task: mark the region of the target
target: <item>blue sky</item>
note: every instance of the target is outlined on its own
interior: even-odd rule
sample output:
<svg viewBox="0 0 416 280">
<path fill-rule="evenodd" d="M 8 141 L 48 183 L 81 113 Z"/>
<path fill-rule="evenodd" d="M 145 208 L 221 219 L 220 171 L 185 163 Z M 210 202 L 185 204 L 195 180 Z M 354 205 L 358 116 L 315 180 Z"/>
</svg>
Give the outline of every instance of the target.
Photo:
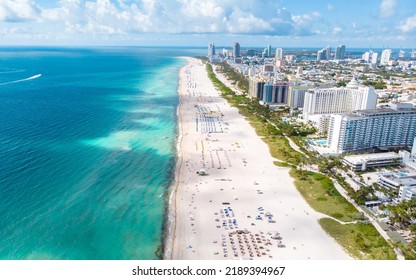
<svg viewBox="0 0 416 280">
<path fill-rule="evenodd" d="M 343 43 L 349 47 L 367 47 L 416 48 L 416 0 L 354 0 L 344 1 L 326 0 L 147 0 L 0 0 L 0 45 L 118 45 L 161 46 L 205 46 L 212 41 L 218 46 L 227 46 L 238 40 L 242 46 L 263 46 L 269 44 L 276 47 L 312 47 L 335 46 Z"/>
</svg>

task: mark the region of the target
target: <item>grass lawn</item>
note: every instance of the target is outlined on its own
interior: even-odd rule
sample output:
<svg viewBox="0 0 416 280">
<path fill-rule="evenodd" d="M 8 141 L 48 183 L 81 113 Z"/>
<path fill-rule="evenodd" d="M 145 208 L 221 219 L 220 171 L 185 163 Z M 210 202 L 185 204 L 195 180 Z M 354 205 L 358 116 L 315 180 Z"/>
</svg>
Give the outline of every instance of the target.
<svg viewBox="0 0 416 280">
<path fill-rule="evenodd" d="M 297 152 L 293 149 L 291 148 L 289 143 L 287 139 L 283 136 L 271 136 L 267 137 L 264 137 L 263 140 L 264 141 L 268 144 L 272 157 L 286 162 L 297 167 L 302 160 L 303 155 Z"/>
<path fill-rule="evenodd" d="M 351 204 L 337 191 L 332 182 L 328 177 L 314 172 L 304 171 L 301 173 L 295 169 L 291 169 L 290 174 L 295 180 L 295 184 L 298 190 L 313 209 L 324 214 L 326 214 L 339 220 L 346 222 L 354 221 L 361 216 L 360 212 Z"/>
<path fill-rule="evenodd" d="M 274 161 L 273 164 L 279 167 L 281 167 L 292 168 L 293 166 L 285 162 Z"/>
<path fill-rule="evenodd" d="M 410 244 L 406 246 L 401 242 L 397 242 L 396 245 L 400 248 L 404 255 L 406 260 L 416 260 L 416 253 L 413 248 L 413 251 Z"/>
<path fill-rule="evenodd" d="M 396 255 L 391 247 L 380 235 L 373 225 L 360 223 L 343 225 L 329 218 L 323 218 L 319 220 L 319 222 L 323 229 L 340 244 L 341 244 L 348 253 L 355 258 L 365 260 L 387 260 L 396 259 Z"/>
</svg>

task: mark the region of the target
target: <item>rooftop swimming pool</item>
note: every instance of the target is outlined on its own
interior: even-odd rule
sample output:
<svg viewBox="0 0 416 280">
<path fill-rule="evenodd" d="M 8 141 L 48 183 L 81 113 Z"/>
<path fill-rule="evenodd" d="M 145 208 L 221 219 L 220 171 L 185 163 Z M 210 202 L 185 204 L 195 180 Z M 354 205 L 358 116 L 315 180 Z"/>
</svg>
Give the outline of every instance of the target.
<svg viewBox="0 0 416 280">
<path fill-rule="evenodd" d="M 408 177 L 408 174 L 406 173 L 397 173 L 393 175 L 396 176 L 394 177 L 401 178 Z"/>
<path fill-rule="evenodd" d="M 328 141 L 326 140 L 317 140 L 313 143 L 315 143 L 315 145 L 322 145 L 327 146 L 328 145 Z"/>
</svg>

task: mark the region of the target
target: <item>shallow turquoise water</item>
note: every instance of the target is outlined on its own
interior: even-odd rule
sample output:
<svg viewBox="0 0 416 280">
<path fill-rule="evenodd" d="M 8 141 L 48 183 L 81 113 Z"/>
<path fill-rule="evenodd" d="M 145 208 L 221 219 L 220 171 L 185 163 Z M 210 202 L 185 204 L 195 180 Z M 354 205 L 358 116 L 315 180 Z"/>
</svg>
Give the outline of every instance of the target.
<svg viewBox="0 0 416 280">
<path fill-rule="evenodd" d="M 176 118 L 178 70 L 186 62 L 176 56 L 181 55 L 193 55 L 201 50 L 138 48 L 98 48 L 92 49 L 50 48 L 7 48 L 0 51 L 0 259 L 157 259 L 155 252 L 162 242 L 165 200 L 175 161 Z"/>
</svg>

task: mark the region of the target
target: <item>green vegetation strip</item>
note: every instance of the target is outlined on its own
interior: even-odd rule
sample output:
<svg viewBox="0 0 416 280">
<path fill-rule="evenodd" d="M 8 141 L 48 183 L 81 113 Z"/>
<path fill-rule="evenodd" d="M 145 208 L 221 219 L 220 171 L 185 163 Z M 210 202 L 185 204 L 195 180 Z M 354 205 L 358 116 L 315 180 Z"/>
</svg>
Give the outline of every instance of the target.
<svg viewBox="0 0 416 280">
<path fill-rule="evenodd" d="M 345 248 L 349 254 L 358 259 L 369 260 L 387 260 L 396 259 L 395 253 L 389 245 L 380 235 L 372 224 L 356 223 L 343 225 L 336 221 L 329 218 L 323 218 L 319 220 L 319 222 L 323 229 L 327 232 Z"/>
<path fill-rule="evenodd" d="M 295 185 L 304 198 L 311 206 L 316 211 L 327 215 L 344 222 L 350 222 L 361 218 L 362 214 L 339 193 L 334 186 L 332 181 L 328 177 L 321 174 L 307 171 L 298 170 L 293 168 L 290 172 L 290 174 L 295 180 Z"/>
</svg>

